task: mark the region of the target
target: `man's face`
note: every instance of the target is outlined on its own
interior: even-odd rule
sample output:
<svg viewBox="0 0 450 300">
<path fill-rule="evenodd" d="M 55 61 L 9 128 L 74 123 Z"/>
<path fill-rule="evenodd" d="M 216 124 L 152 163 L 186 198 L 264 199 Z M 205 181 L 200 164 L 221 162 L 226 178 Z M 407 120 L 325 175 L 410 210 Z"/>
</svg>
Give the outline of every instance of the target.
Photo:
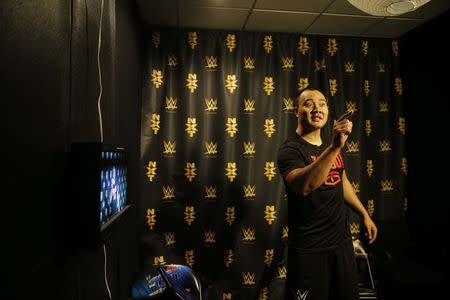
<svg viewBox="0 0 450 300">
<path fill-rule="evenodd" d="M 324 95 L 320 91 L 314 90 L 307 90 L 302 92 L 300 96 L 299 105 L 296 115 L 304 129 L 320 129 L 326 124 L 328 116 L 328 105 Z"/>
</svg>

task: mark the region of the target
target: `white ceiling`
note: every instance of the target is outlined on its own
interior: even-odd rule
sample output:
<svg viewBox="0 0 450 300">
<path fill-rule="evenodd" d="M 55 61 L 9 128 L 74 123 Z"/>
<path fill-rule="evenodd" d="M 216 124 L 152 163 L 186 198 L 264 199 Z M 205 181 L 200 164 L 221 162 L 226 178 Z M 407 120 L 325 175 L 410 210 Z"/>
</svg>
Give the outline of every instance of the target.
<svg viewBox="0 0 450 300">
<path fill-rule="evenodd" d="M 210 29 L 235 30 L 273 32 L 292 32 L 308 34 L 317 34 L 355 36 L 395 38 L 450 9 L 450 0 L 432 0 L 423 6 L 412 12 L 395 17 L 379 17 L 371 16 L 355 8 L 345 0 L 136 0 L 142 20 L 147 24 L 153 26 Z"/>
</svg>

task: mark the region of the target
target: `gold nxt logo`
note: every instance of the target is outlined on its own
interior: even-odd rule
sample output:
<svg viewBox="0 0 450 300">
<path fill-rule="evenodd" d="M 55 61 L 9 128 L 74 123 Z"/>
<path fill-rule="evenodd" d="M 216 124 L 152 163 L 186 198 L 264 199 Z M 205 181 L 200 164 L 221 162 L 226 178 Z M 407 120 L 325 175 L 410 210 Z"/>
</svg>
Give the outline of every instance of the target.
<svg viewBox="0 0 450 300">
<path fill-rule="evenodd" d="M 355 67 L 353 62 L 347 62 L 344 64 L 345 72 L 348 73 L 354 73 L 355 71 Z"/>
<path fill-rule="evenodd" d="M 176 68 L 178 65 L 178 58 L 174 55 L 169 55 L 168 58 L 168 67 L 171 68 Z"/>
<path fill-rule="evenodd" d="M 253 230 L 250 226 L 249 228 L 244 228 L 242 229 L 243 239 L 241 240 L 246 241 L 254 241 L 256 239 L 255 235 L 256 233 L 254 228 Z"/>
<path fill-rule="evenodd" d="M 335 79 L 329 79 L 329 87 L 330 93 L 333 97 L 336 94 L 338 89 L 336 88 L 338 87 L 337 80 Z"/>
<path fill-rule="evenodd" d="M 235 133 L 238 131 L 237 126 L 238 125 L 236 119 L 237 118 L 233 118 L 229 117 L 227 119 L 226 128 L 226 132 L 231 136 L 229 137 L 234 137 Z"/>
<path fill-rule="evenodd" d="M 379 141 L 380 150 L 378 151 L 383 152 L 389 152 L 391 150 L 390 141 L 386 140 L 382 140 L 384 141 Z"/>
<path fill-rule="evenodd" d="M 177 105 L 177 98 L 170 97 L 166 97 L 166 107 L 165 107 L 167 111 L 174 111 L 178 108 Z"/>
<path fill-rule="evenodd" d="M 263 89 L 266 93 L 267 95 L 271 95 L 272 91 L 275 89 L 274 85 L 274 81 L 272 77 L 265 77 L 264 81 L 264 85 Z"/>
<path fill-rule="evenodd" d="M 298 85 L 298 89 L 299 91 L 309 86 L 309 80 L 308 78 L 304 78 L 300 77 L 299 80 Z"/>
<path fill-rule="evenodd" d="M 385 64 L 383 63 L 379 63 L 381 62 L 377 63 L 378 72 L 381 73 L 385 73 Z"/>
<path fill-rule="evenodd" d="M 154 261 L 153 265 L 155 266 L 162 265 L 166 264 L 166 263 L 163 256 L 157 256 L 159 257 L 154 257 Z"/>
<path fill-rule="evenodd" d="M 394 41 L 396 40 L 392 41 L 392 49 L 394 56 L 399 56 L 399 50 L 398 41 Z"/>
<path fill-rule="evenodd" d="M 205 98 L 205 107 L 206 105 L 205 111 L 210 112 L 216 112 L 218 109 L 217 105 L 218 101 L 219 100 L 211 98 L 209 99 Z"/>
<path fill-rule="evenodd" d="M 155 225 L 156 225 L 156 216 L 155 209 L 153 208 L 149 208 L 148 210 L 147 208 L 146 222 L 150 229 L 151 230 L 153 230 Z"/>
<path fill-rule="evenodd" d="M 265 122 L 264 127 L 264 131 L 269 138 L 270 138 L 275 131 L 276 131 L 275 126 L 274 120 L 272 119 L 266 119 Z"/>
<path fill-rule="evenodd" d="M 185 123 L 186 127 L 185 131 L 188 133 L 189 137 L 193 137 L 194 134 L 198 131 L 197 126 L 196 118 L 194 117 L 188 117 L 187 120 L 186 125 Z"/>
<path fill-rule="evenodd" d="M 243 147 L 244 145 L 244 156 L 253 156 L 256 152 L 255 147 L 255 143 L 249 142 L 244 142 Z"/>
<path fill-rule="evenodd" d="M 227 75 L 226 83 L 225 85 L 228 90 L 233 94 L 235 89 L 238 87 L 237 82 L 238 82 L 235 74 L 231 74 L 233 75 Z"/>
<path fill-rule="evenodd" d="M 258 300 L 268 300 L 269 298 L 269 292 L 267 287 L 263 287 L 265 288 L 262 288 L 259 295 Z"/>
<path fill-rule="evenodd" d="M 205 58 L 207 66 L 206 64 L 206 67 L 207 69 L 212 70 L 216 69 L 218 66 L 218 61 L 217 57 L 211 56 L 206 56 Z"/>
<path fill-rule="evenodd" d="M 242 272 L 242 276 L 243 280 L 242 285 L 247 286 L 251 286 L 255 285 L 255 273 L 247 272 L 246 273 Z"/>
<path fill-rule="evenodd" d="M 388 112 L 389 110 L 389 106 L 388 102 L 379 102 L 379 112 Z"/>
<path fill-rule="evenodd" d="M 267 204 L 264 213 L 265 214 L 264 218 L 268 223 L 270 226 L 275 221 L 276 217 L 276 213 L 275 206 L 267 206 Z"/>
<path fill-rule="evenodd" d="M 173 156 L 176 152 L 176 143 L 174 140 L 173 142 L 169 141 L 163 141 L 164 149 L 163 154 L 169 156 Z"/>
<path fill-rule="evenodd" d="M 321 59 L 323 60 L 318 61 L 320 60 L 315 60 L 314 63 L 315 67 L 314 68 L 315 71 L 324 70 L 326 69 L 325 59 Z"/>
<path fill-rule="evenodd" d="M 284 280 L 287 278 L 287 270 L 285 266 L 283 266 L 278 268 L 278 274 L 277 279 Z"/>
<path fill-rule="evenodd" d="M 228 162 L 225 170 L 227 171 L 226 175 L 229 179 L 232 183 L 237 175 L 237 170 L 236 163 L 234 162 Z"/>
<path fill-rule="evenodd" d="M 245 109 L 244 107 L 244 112 L 249 113 L 253 113 L 251 112 L 255 111 L 255 100 L 249 99 L 244 99 L 244 103 Z"/>
<path fill-rule="evenodd" d="M 273 48 L 272 41 L 272 36 L 268 35 L 267 34 L 264 38 L 263 42 L 263 46 L 266 52 L 266 53 L 270 53 Z"/>
<path fill-rule="evenodd" d="M 407 158 L 405 157 L 403 157 L 401 161 L 401 170 L 406 176 L 407 174 Z"/>
<path fill-rule="evenodd" d="M 288 70 L 292 70 L 294 67 L 294 61 L 292 57 L 282 57 L 282 69 Z"/>
<path fill-rule="evenodd" d="M 190 91 L 192 94 L 197 89 L 198 85 L 197 83 L 198 81 L 196 74 L 190 73 L 189 72 L 187 79 L 186 78 L 187 83 L 186 85 L 187 87 Z"/>
<path fill-rule="evenodd" d="M 158 31 L 153 31 L 152 34 L 152 41 L 155 48 L 158 48 L 160 44 L 160 32 Z"/>
<path fill-rule="evenodd" d="M 153 69 L 151 74 L 152 78 L 151 80 L 153 84 L 154 84 L 156 88 L 159 88 L 163 83 L 163 77 L 162 72 L 161 70 L 157 70 Z"/>
<path fill-rule="evenodd" d="M 364 86 L 363 91 L 364 89 L 365 96 L 368 96 L 370 92 L 370 87 L 369 80 L 364 80 Z"/>
<path fill-rule="evenodd" d="M 350 231 L 352 235 L 356 235 L 360 233 L 360 225 L 358 223 L 354 222 L 350 224 Z"/>
<path fill-rule="evenodd" d="M 250 199 L 254 199 L 256 196 L 256 186 L 249 185 L 245 185 L 243 186 L 244 194 L 244 198 Z"/>
<path fill-rule="evenodd" d="M 406 118 L 400 117 L 399 116 L 398 125 L 398 130 L 404 135 L 406 130 L 405 119 Z"/>
<path fill-rule="evenodd" d="M 365 131 L 367 136 L 371 136 L 370 135 L 372 131 L 371 121 L 369 120 L 365 120 Z"/>
<path fill-rule="evenodd" d="M 255 69 L 255 59 L 250 57 L 244 57 L 244 69 L 248 71 L 253 71 L 251 70 Z"/>
<path fill-rule="evenodd" d="M 274 176 L 276 175 L 275 170 L 275 166 L 274 162 L 266 162 L 265 165 L 265 170 L 264 174 L 268 179 L 268 181 L 271 181 Z"/>
<path fill-rule="evenodd" d="M 283 98 L 283 100 L 284 106 L 283 111 L 293 112 L 294 110 L 294 100 L 290 98 Z"/>
<path fill-rule="evenodd" d="M 336 39 L 332 38 L 331 38 L 328 39 L 328 43 L 327 52 L 331 55 L 329 56 L 334 56 L 334 55 L 338 50 L 338 45 Z"/>
<path fill-rule="evenodd" d="M 399 94 L 397 95 L 402 95 L 403 88 L 402 87 L 402 82 L 401 78 L 395 78 L 394 87 L 395 85 L 395 91 Z"/>
<path fill-rule="evenodd" d="M 372 200 L 368 200 L 367 206 L 367 210 L 369 214 L 370 217 L 372 217 L 375 210 L 375 207 L 374 200 L 370 199 Z"/>
<path fill-rule="evenodd" d="M 207 143 L 209 142 L 205 142 L 204 145 L 206 150 L 205 155 L 210 156 L 214 156 L 218 154 L 218 149 L 217 151 L 218 145 L 218 144 L 213 142 Z"/>
<path fill-rule="evenodd" d="M 211 230 L 205 230 L 204 233 L 204 242 L 211 245 L 215 243 L 216 242 L 215 237 L 215 232 Z"/>
<path fill-rule="evenodd" d="M 357 111 L 357 104 L 356 102 L 348 101 L 346 103 L 346 110 L 348 111 L 352 111 L 353 113 Z"/>
<path fill-rule="evenodd" d="M 174 246 L 176 243 L 175 237 L 175 233 L 173 232 L 168 232 L 163 234 L 164 236 L 165 242 L 165 246 L 168 247 Z"/>
<path fill-rule="evenodd" d="M 389 192 L 394 190 L 393 185 L 393 184 L 392 180 L 381 180 L 381 191 L 384 192 Z"/>
<path fill-rule="evenodd" d="M 186 206 L 185 208 L 184 215 L 184 219 L 188 226 L 192 225 L 192 224 L 195 219 L 195 207 L 191 206 Z"/>
<path fill-rule="evenodd" d="M 359 193 L 360 191 L 360 184 L 356 182 L 351 182 L 351 184 L 355 192 L 355 193 Z"/>
<path fill-rule="evenodd" d="M 233 249 L 229 249 L 225 251 L 224 259 L 224 263 L 227 269 L 228 268 L 231 266 L 231 265 L 234 259 Z"/>
<path fill-rule="evenodd" d="M 264 260 L 264 264 L 267 264 L 265 265 L 270 266 L 273 260 L 274 254 L 274 249 L 266 249 L 265 251 Z"/>
<path fill-rule="evenodd" d="M 286 227 L 283 227 L 282 232 L 282 239 L 284 240 L 288 239 L 289 234 L 289 230 L 288 226 L 284 226 Z"/>
<path fill-rule="evenodd" d="M 157 162 L 155 161 L 149 161 L 147 167 L 147 171 L 146 175 L 151 183 L 156 175 L 157 166 L 156 168 Z"/>
<path fill-rule="evenodd" d="M 230 54 L 235 49 L 236 45 L 236 36 L 233 34 L 228 34 L 226 40 L 226 45 L 229 50 Z"/>
<path fill-rule="evenodd" d="M 197 170 L 195 164 L 195 162 L 186 162 L 185 173 L 185 175 L 189 182 L 192 182 L 193 178 L 195 178 L 197 174 L 194 172 Z"/>
<path fill-rule="evenodd" d="M 217 197 L 217 187 L 213 186 L 204 186 L 205 194 L 205 198 L 208 199 L 216 199 Z"/>
<path fill-rule="evenodd" d="M 194 250 L 186 250 L 185 253 L 185 260 L 186 264 L 190 266 L 192 268 L 195 262 L 195 259 Z"/>
<path fill-rule="evenodd" d="M 368 41 L 364 40 L 363 39 L 361 46 L 361 51 L 364 56 L 367 56 L 369 47 L 369 45 Z"/>
<path fill-rule="evenodd" d="M 299 37 L 298 44 L 298 48 L 299 52 L 303 55 L 305 55 L 308 50 L 310 49 L 307 37 Z"/>
<path fill-rule="evenodd" d="M 374 169 L 373 161 L 371 160 L 367 160 L 366 164 L 366 168 L 368 176 L 371 177 L 373 173 Z"/>
<path fill-rule="evenodd" d="M 359 151 L 359 142 L 357 141 L 347 141 L 346 145 L 347 147 L 347 151 L 345 152 L 350 153 L 358 153 Z"/>
<path fill-rule="evenodd" d="M 227 207 L 225 214 L 225 221 L 229 224 L 227 225 L 231 226 L 235 219 L 235 207 Z"/>
<path fill-rule="evenodd" d="M 189 32 L 188 35 L 188 42 L 191 48 L 191 49 L 195 49 L 195 47 L 196 47 L 198 43 L 197 41 L 198 37 L 197 32 Z"/>
<path fill-rule="evenodd" d="M 151 116 L 150 123 L 150 127 L 153 131 L 155 135 L 157 134 L 160 128 L 160 115 L 158 114 L 152 114 Z"/>
<path fill-rule="evenodd" d="M 163 200 L 167 200 L 174 199 L 175 197 L 175 188 L 172 186 L 163 186 L 162 188 L 164 196 L 163 195 Z"/>
</svg>

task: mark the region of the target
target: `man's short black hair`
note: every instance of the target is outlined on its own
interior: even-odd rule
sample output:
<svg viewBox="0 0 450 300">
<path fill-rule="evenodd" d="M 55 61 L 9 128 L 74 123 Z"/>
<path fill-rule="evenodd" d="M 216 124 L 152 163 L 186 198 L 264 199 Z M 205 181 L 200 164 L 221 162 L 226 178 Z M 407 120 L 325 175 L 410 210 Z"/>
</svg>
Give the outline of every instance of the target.
<svg viewBox="0 0 450 300">
<path fill-rule="evenodd" d="M 300 95 L 305 91 L 318 91 L 322 93 L 323 93 L 322 89 L 320 89 L 314 86 L 308 85 L 308 86 L 299 90 L 295 97 L 295 101 L 296 107 L 298 107 L 300 103 Z M 326 98 L 325 98 L 327 102 L 328 104 L 328 99 Z"/>
</svg>

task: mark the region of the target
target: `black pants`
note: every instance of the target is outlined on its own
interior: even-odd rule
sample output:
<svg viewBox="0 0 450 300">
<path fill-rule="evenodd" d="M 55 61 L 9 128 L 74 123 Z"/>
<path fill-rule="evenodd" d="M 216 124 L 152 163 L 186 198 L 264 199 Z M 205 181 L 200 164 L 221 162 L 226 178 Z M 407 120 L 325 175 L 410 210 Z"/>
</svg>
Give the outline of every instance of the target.
<svg viewBox="0 0 450 300">
<path fill-rule="evenodd" d="M 358 279 L 353 247 L 351 240 L 337 247 L 307 251 L 289 248 L 288 257 L 288 287 L 287 291 L 288 299 L 301 300 L 353 300 L 358 299 Z"/>
</svg>

